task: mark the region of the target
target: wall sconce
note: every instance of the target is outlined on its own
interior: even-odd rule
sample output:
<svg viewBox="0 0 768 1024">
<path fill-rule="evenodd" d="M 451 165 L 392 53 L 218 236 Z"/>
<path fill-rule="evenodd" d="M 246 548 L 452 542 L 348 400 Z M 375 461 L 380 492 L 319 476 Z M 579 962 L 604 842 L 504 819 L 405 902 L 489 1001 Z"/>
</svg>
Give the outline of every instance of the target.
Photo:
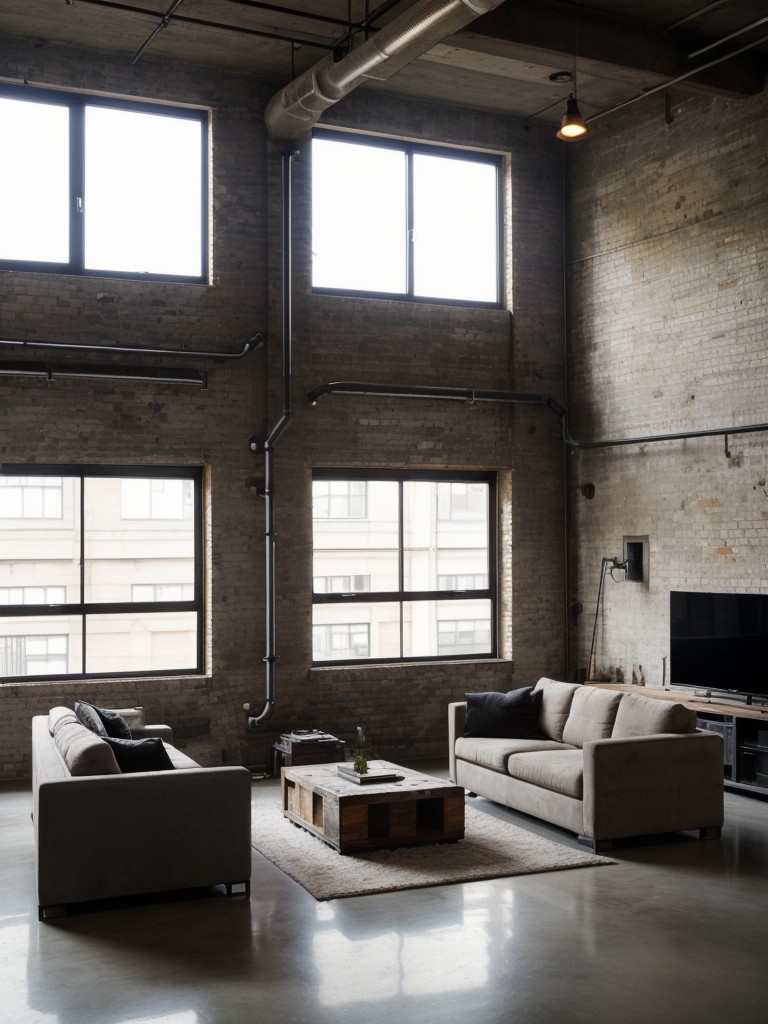
<svg viewBox="0 0 768 1024">
<path fill-rule="evenodd" d="M 593 667 L 597 629 L 605 576 L 609 574 L 614 582 L 622 582 L 626 579 L 627 561 L 614 557 L 603 557 L 601 564 L 599 583 L 592 637 L 587 672 L 587 682 L 593 678 Z"/>
</svg>

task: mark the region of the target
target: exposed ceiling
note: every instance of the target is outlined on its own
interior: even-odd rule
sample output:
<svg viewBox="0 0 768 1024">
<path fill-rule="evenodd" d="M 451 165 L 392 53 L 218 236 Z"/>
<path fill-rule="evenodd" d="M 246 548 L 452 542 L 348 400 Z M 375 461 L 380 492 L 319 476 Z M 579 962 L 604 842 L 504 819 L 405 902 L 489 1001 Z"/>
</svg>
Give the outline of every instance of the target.
<svg viewBox="0 0 768 1024">
<path fill-rule="evenodd" d="M 573 85 L 549 76 L 576 70 L 579 105 L 587 120 L 702 67 L 699 73 L 679 80 L 675 88 L 711 91 L 734 97 L 753 95 L 764 88 L 768 71 L 768 0 L 593 0 L 590 4 L 551 0 L 509 0 L 444 41 L 387 80 L 366 86 L 405 96 L 440 100 L 528 118 L 557 122 Z M 165 58 L 253 73 L 274 80 L 276 89 L 330 53 L 341 54 L 351 41 L 355 45 L 415 4 L 416 0 L 288 0 L 274 3 L 241 0 L 4 0 L 0 5 L 0 35 L 30 37 L 38 44 L 50 41 L 123 55 L 140 69 L 142 59 Z"/>
</svg>

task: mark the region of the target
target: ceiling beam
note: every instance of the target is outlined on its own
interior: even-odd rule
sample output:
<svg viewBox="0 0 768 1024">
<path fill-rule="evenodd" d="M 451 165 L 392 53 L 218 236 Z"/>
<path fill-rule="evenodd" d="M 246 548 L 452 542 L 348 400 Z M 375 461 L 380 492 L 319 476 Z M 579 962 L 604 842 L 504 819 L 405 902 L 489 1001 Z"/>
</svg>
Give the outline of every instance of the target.
<svg viewBox="0 0 768 1024">
<path fill-rule="evenodd" d="M 532 64 L 572 68 L 576 57 L 578 71 L 602 78 L 625 81 L 648 75 L 648 87 L 690 71 L 697 64 L 686 56 L 716 39 L 668 31 L 662 27 L 553 0 L 525 0 L 506 4 L 481 17 L 468 28 L 445 40 L 446 44 L 477 53 Z M 768 72 L 768 60 L 763 53 L 749 52 L 734 57 L 685 81 L 687 87 L 734 97 L 757 94 L 764 89 Z M 697 61 L 703 65 L 711 54 L 703 54 Z M 727 44 L 716 53 L 728 53 Z"/>
</svg>

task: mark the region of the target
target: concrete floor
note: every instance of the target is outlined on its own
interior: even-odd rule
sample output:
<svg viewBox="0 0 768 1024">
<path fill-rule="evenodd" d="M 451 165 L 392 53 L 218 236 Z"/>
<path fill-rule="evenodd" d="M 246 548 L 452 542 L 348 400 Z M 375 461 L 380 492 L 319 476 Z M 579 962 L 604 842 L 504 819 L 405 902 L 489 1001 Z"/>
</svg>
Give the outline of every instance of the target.
<svg viewBox="0 0 768 1024">
<path fill-rule="evenodd" d="M 721 841 L 701 841 L 683 834 L 623 845 L 613 852 L 616 866 L 573 870 L 320 903 L 254 851 L 251 901 L 228 899 L 218 889 L 180 899 L 135 900 L 102 906 L 42 925 L 37 920 L 34 886 L 34 848 L 28 783 L 0 783 L 0 1023 L 109 1024 L 123 1022 L 175 1024 L 242 1024 L 260 1021 L 393 1024 L 551 1024 L 641 1024 L 767 1024 L 768 990 L 765 979 L 768 936 L 768 802 L 727 792 L 726 824 Z M 477 799 L 474 805 L 567 845 L 578 845 L 570 835 Z M 276 780 L 254 782 L 254 815 L 262 801 L 280 798 Z M 444 776 L 444 765 L 419 765 Z"/>
</svg>

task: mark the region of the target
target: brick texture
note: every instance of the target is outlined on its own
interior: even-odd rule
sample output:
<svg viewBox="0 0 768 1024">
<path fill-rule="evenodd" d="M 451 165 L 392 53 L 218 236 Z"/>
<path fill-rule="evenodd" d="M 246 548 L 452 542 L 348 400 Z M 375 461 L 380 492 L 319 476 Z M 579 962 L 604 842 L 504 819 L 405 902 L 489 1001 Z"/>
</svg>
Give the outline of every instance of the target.
<svg viewBox="0 0 768 1024">
<path fill-rule="evenodd" d="M 766 422 L 768 371 L 768 230 L 768 96 L 735 101 L 674 93 L 672 124 L 665 124 L 662 107 L 650 101 L 599 124 L 584 145 L 569 151 L 570 205 L 569 292 L 572 325 L 569 350 L 569 392 L 573 431 L 579 440 L 632 437 Z M 602 677 L 644 678 L 649 686 L 669 681 L 669 590 L 676 589 L 747 592 L 764 591 L 768 583 L 768 503 L 767 474 L 768 432 L 729 437 L 727 458 L 723 437 L 581 451 L 569 457 L 570 533 L 573 539 L 569 600 L 582 603 L 584 614 L 572 616 L 571 660 L 579 668 L 587 665 L 602 556 L 620 554 L 624 535 L 649 536 L 649 582 L 617 585 L 607 579 L 597 638 L 597 669 Z M 595 498 L 587 501 L 580 492 L 583 483 L 595 484 Z"/>
<path fill-rule="evenodd" d="M 144 703 L 151 719 L 170 722 L 190 754 L 205 764 L 266 764 L 276 735 L 292 726 L 321 727 L 348 739 L 361 724 L 382 756 L 443 753 L 446 740 L 446 704 L 470 689 L 505 688 L 564 671 L 564 464 L 556 419 L 540 408 L 329 397 L 311 408 L 305 394 L 316 385 L 336 379 L 517 390 L 564 396 L 560 148 L 549 131 L 490 115 L 356 92 L 329 112 L 328 123 L 492 150 L 507 154 L 510 249 L 507 284 L 512 312 L 313 296 L 310 287 L 310 151 L 303 145 L 294 166 L 294 296 L 293 417 L 275 452 L 275 514 L 277 530 L 277 703 L 274 715 L 255 732 L 247 732 L 244 701 L 260 710 L 265 689 L 264 504 L 251 483 L 264 475 L 263 458 L 250 452 L 249 439 L 264 438 L 281 414 L 281 156 L 265 139 L 262 109 L 277 87 L 253 77 L 166 63 L 147 54 L 136 67 L 108 55 L 5 39 L 1 44 L 4 77 L 43 84 L 209 106 L 212 113 L 213 278 L 210 287 L 0 272 L 0 316 L 4 338 L 234 351 L 258 330 L 266 336 L 266 348 L 240 361 L 192 359 L 182 365 L 207 372 L 210 386 L 202 391 L 157 384 L 0 378 L 3 408 L 0 457 L 5 461 L 205 465 L 206 469 L 208 637 L 204 678 L 0 686 L 1 777 L 30 775 L 29 718 L 81 695 L 106 705 Z M 404 467 L 490 469 L 500 472 L 503 600 L 500 659 L 487 663 L 321 670 L 311 668 L 311 469 L 316 466 Z M 132 357 L 130 362 L 174 366 L 179 359 Z M 343 211 L 346 216 L 375 218 L 375 195 L 368 210 Z M 87 361 L 88 356 L 60 353 L 57 361 Z M 111 353 L 95 361 L 122 365 Z M 10 349 L 3 358 L 33 358 Z"/>
</svg>

